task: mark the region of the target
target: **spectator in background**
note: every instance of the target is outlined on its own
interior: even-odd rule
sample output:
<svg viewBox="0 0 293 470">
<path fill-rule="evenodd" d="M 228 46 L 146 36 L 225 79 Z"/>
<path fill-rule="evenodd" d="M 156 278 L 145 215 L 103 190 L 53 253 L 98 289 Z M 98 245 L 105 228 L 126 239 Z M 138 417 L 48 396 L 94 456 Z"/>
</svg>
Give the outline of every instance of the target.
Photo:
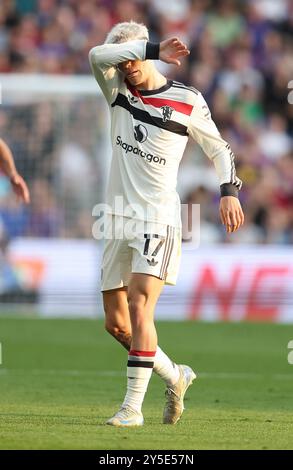
<svg viewBox="0 0 293 470">
<path fill-rule="evenodd" d="M 62 212 L 58 205 L 55 197 L 50 186 L 46 180 L 36 179 L 32 185 L 32 200 L 31 209 L 28 222 L 28 235 L 32 237 L 60 237 L 62 234 Z"/>
<path fill-rule="evenodd" d="M 258 144 L 260 149 L 267 158 L 274 161 L 280 158 L 290 152 L 292 148 L 292 140 L 286 133 L 286 121 L 283 117 L 278 114 L 273 113 L 268 116 L 267 121 L 268 123 L 261 133 Z"/>
<path fill-rule="evenodd" d="M 218 2 L 216 8 L 212 12 L 208 14 L 207 19 L 206 26 L 212 37 L 213 43 L 220 48 L 226 48 L 228 47 L 241 36 L 245 28 L 245 24 L 243 16 L 240 13 L 236 0 L 223 0 Z"/>
</svg>

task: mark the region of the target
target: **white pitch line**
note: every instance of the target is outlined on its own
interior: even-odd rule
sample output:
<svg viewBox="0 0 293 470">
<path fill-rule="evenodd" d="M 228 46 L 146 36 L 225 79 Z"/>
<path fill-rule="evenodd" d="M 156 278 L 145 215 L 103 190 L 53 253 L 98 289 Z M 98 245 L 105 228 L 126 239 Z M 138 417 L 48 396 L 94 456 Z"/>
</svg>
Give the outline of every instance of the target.
<svg viewBox="0 0 293 470">
<path fill-rule="evenodd" d="M 25 374 L 32 375 L 48 375 L 71 376 L 83 376 L 87 375 L 92 376 L 125 376 L 125 372 L 119 371 L 93 371 L 79 370 L 75 370 L 41 369 L 0 369 L 0 375 L 27 375 Z"/>
<path fill-rule="evenodd" d="M 36 376 L 41 375 L 75 376 L 115 377 L 125 377 L 125 371 L 118 371 L 110 370 L 106 371 L 80 370 L 69 370 L 47 369 L 10 369 L 0 368 L 0 375 L 4 376 L 7 375 L 32 375 Z M 285 380 L 293 380 L 293 374 L 275 374 L 271 375 L 252 373 L 241 373 L 219 372 L 198 372 L 198 378 L 208 379 L 233 380 L 258 380 L 262 379 Z"/>
</svg>

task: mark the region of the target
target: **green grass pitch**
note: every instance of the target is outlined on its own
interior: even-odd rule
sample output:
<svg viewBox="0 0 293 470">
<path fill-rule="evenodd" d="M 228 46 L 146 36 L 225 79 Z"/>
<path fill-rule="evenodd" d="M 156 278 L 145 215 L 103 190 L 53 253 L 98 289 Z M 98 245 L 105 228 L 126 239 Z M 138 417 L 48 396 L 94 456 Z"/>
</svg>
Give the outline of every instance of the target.
<svg viewBox="0 0 293 470">
<path fill-rule="evenodd" d="M 145 424 L 142 428 L 119 429 L 104 425 L 105 420 L 117 411 L 125 392 L 126 351 L 104 331 L 102 321 L 85 320 L 23 319 L 0 317 L 0 338 L 3 360 L 0 369 L 0 449 L 9 449 L 231 449 L 293 449 L 293 365 L 288 364 L 288 342 L 293 339 L 293 327 L 288 325 L 230 323 L 162 322 L 157 323 L 161 347 L 178 362 L 192 365 L 198 374 L 198 378 L 187 393 L 185 403 L 186 409 L 180 422 L 174 426 L 162 425 L 161 420 L 164 401 L 164 383 L 153 374 L 143 408 Z"/>
</svg>

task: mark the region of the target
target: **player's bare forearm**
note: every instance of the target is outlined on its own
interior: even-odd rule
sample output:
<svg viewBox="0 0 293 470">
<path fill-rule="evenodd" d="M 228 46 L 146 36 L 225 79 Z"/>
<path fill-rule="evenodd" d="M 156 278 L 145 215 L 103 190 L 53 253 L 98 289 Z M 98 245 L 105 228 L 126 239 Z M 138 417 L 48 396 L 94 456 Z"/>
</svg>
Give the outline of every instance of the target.
<svg viewBox="0 0 293 470">
<path fill-rule="evenodd" d="M 241 206 L 240 202 L 237 197 L 233 196 L 222 196 L 220 202 L 220 215 L 222 223 L 224 224 L 228 233 L 234 232 L 242 226 L 244 222 L 244 215 Z"/>
<path fill-rule="evenodd" d="M 27 204 L 30 202 L 30 196 L 28 188 L 24 180 L 18 173 L 15 165 L 13 156 L 11 151 L 6 143 L 0 138 L 0 167 L 6 176 L 10 179 L 13 189 L 15 193 L 21 201 Z"/>
<path fill-rule="evenodd" d="M 1 139 L 0 140 L 0 167 L 1 169 L 7 177 L 11 179 L 13 176 L 17 174 L 17 172 L 12 154 L 7 144 Z"/>
<path fill-rule="evenodd" d="M 161 42 L 160 45 L 159 58 L 160 60 L 169 64 L 174 64 L 180 67 L 181 63 L 179 57 L 189 56 L 190 52 L 185 44 L 176 37 L 171 38 Z"/>
</svg>

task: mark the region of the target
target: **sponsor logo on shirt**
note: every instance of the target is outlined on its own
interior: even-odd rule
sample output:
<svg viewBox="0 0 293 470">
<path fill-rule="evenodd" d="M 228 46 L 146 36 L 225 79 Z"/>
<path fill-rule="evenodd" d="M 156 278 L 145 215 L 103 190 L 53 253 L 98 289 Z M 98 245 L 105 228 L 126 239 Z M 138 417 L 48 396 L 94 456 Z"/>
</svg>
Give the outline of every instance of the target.
<svg viewBox="0 0 293 470">
<path fill-rule="evenodd" d="M 137 141 L 141 143 L 145 142 L 148 136 L 148 133 L 146 127 L 140 124 L 134 127 L 134 136 Z"/>
<path fill-rule="evenodd" d="M 122 136 L 117 136 L 116 141 L 116 145 L 121 146 L 125 152 L 126 154 L 131 153 L 131 154 L 139 156 L 151 163 L 155 163 L 164 166 L 166 163 L 166 159 L 161 157 L 156 156 L 150 153 L 145 152 L 141 149 L 125 142 L 124 143 L 121 137 Z"/>
</svg>

